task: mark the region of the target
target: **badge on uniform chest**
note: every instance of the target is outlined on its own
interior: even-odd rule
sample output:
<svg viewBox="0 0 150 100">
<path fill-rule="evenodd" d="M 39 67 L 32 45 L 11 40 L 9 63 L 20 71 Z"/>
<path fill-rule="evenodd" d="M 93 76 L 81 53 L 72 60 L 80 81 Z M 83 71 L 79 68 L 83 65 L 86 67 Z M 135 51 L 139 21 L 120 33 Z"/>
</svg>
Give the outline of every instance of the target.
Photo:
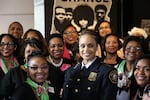
<svg viewBox="0 0 150 100">
<path fill-rule="evenodd" d="M 96 81 L 97 75 L 97 73 L 95 72 L 91 72 L 89 75 L 88 80 L 91 81 Z"/>
</svg>

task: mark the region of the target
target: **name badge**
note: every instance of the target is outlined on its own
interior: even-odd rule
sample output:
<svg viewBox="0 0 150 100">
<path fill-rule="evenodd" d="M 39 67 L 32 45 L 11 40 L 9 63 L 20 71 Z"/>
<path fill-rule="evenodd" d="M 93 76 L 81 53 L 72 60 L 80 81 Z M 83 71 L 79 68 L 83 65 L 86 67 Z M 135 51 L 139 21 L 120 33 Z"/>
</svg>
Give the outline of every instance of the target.
<svg viewBox="0 0 150 100">
<path fill-rule="evenodd" d="M 89 75 L 88 80 L 91 81 L 96 81 L 97 73 L 95 72 L 91 72 Z"/>
<path fill-rule="evenodd" d="M 48 88 L 48 92 L 52 93 L 56 93 L 54 91 L 54 87 L 49 86 Z"/>
</svg>

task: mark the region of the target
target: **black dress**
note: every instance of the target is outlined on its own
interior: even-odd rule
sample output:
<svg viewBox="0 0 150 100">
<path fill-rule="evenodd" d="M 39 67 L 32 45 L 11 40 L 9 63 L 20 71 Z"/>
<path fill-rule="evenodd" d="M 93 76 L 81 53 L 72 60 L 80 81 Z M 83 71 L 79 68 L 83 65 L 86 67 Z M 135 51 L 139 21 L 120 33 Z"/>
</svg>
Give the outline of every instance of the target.
<svg viewBox="0 0 150 100">
<path fill-rule="evenodd" d="M 37 100 L 37 98 L 33 90 L 30 86 L 31 85 L 29 85 L 26 83 L 22 85 L 23 86 L 18 89 L 17 88 L 17 92 L 16 90 L 12 96 L 11 100 Z"/>
<path fill-rule="evenodd" d="M 118 56 L 117 55 L 116 62 L 115 64 L 107 64 L 115 68 L 117 68 L 119 64 L 120 64 L 123 59 Z M 103 59 L 103 61 L 104 61 L 104 60 Z"/>
<path fill-rule="evenodd" d="M 54 87 L 55 94 L 59 97 L 60 97 L 60 92 L 63 87 L 64 81 L 64 76 L 66 71 L 62 71 L 61 68 L 63 65 L 67 65 L 68 67 L 71 66 L 71 61 L 67 59 L 63 59 L 63 62 L 60 67 L 57 67 L 50 63 L 49 64 L 49 74 L 48 81 L 49 79 L 51 83 Z"/>
<path fill-rule="evenodd" d="M 35 94 L 36 90 L 34 92 L 34 88 L 31 87 L 28 83 L 24 83 L 23 85 L 14 92 L 10 100 L 39 100 L 37 99 L 41 97 L 37 97 L 36 92 Z M 49 100 L 58 100 L 58 98 L 52 93 L 48 92 L 49 98 Z"/>
<path fill-rule="evenodd" d="M 27 74 L 23 69 L 22 71 L 21 67 L 14 67 L 16 68 L 12 68 L 4 77 L 1 82 L 0 89 L 0 95 L 3 96 L 7 97 L 12 95 L 12 93 L 24 83 L 25 80 L 26 82 Z"/>
</svg>

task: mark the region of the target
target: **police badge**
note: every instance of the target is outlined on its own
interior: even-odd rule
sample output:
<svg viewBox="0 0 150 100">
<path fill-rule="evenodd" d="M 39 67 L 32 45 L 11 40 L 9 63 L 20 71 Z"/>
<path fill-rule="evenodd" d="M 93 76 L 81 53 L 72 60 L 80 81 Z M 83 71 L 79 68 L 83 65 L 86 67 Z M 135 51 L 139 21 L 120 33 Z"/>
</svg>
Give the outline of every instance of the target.
<svg viewBox="0 0 150 100">
<path fill-rule="evenodd" d="M 116 70 L 112 70 L 109 74 L 109 78 L 112 83 L 117 84 L 117 77 L 118 79 L 117 71 Z"/>
<path fill-rule="evenodd" d="M 88 80 L 91 81 L 96 81 L 97 73 L 95 72 L 91 72 L 89 75 Z"/>
</svg>

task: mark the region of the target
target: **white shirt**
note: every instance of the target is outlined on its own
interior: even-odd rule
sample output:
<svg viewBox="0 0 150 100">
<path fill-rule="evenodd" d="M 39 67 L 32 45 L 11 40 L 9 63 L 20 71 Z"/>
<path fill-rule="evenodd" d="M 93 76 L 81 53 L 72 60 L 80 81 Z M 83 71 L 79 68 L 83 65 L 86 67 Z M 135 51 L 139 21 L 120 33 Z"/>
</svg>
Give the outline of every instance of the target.
<svg viewBox="0 0 150 100">
<path fill-rule="evenodd" d="M 88 69 L 90 65 L 95 61 L 97 57 L 94 58 L 94 59 L 89 62 L 87 62 L 89 63 L 85 65 L 83 62 L 82 60 L 82 65 L 81 69 L 85 66 L 87 70 L 87 67 Z"/>
</svg>

